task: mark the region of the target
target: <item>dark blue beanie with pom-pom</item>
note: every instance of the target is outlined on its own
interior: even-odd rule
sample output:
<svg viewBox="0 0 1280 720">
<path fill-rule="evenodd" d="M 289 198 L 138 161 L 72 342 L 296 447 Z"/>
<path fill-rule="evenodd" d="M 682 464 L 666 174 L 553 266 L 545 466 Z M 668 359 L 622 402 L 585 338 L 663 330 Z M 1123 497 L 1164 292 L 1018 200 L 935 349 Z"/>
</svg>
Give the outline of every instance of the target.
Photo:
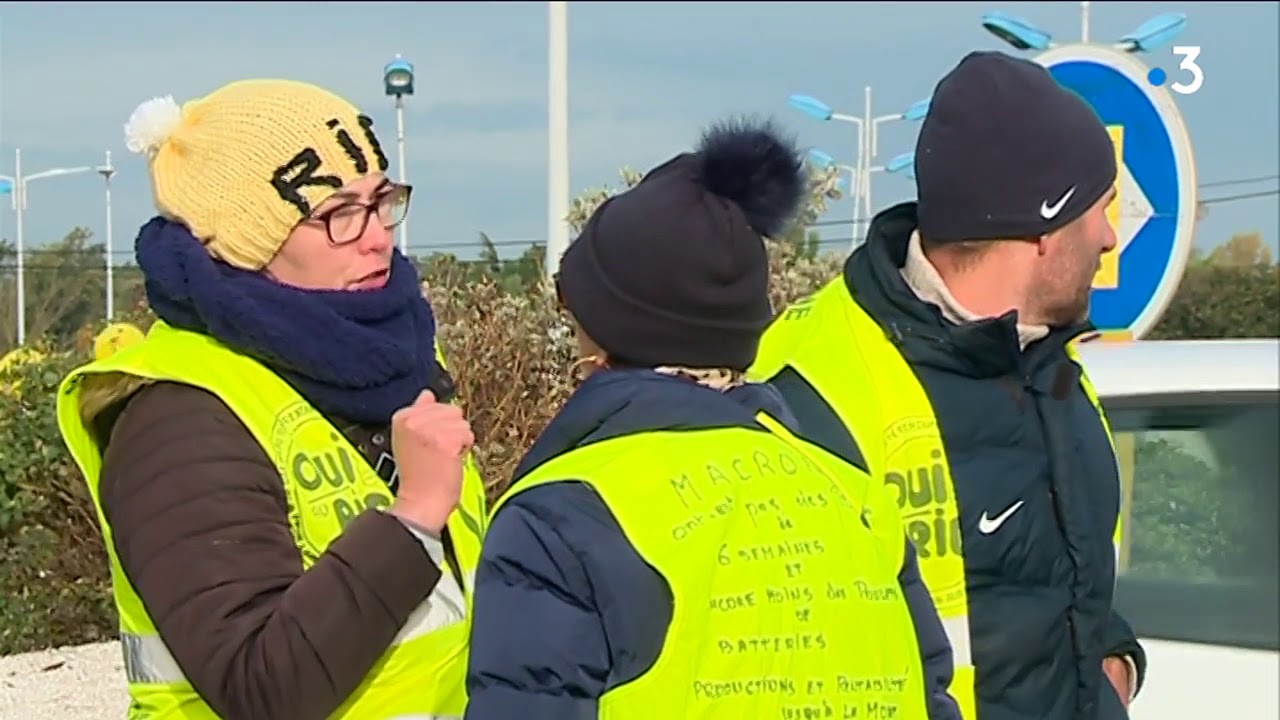
<svg viewBox="0 0 1280 720">
<path fill-rule="evenodd" d="M 563 256 L 557 283 L 562 302 L 588 335 L 606 351 L 614 363 L 643 367 L 667 365 L 744 370 L 755 360 L 759 338 L 773 316 L 768 296 L 769 262 L 763 239 L 785 231 L 802 205 L 806 184 L 800 152 L 771 123 L 739 120 L 716 124 L 704 133 L 696 152 L 680 154 L 650 171 L 637 186 L 602 203 Z"/>
</svg>

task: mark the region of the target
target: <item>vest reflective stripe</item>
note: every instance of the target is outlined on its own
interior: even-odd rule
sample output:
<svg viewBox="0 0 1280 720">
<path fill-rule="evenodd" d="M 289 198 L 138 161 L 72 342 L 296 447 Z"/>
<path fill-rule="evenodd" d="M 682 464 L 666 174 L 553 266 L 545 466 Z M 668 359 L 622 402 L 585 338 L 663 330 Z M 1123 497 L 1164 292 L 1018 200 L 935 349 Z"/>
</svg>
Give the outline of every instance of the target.
<svg viewBox="0 0 1280 720">
<path fill-rule="evenodd" d="M 967 613 L 948 617 L 942 619 L 942 624 L 951 644 L 954 664 L 958 667 L 972 667 L 973 665 L 969 624 L 969 618 Z"/>
<path fill-rule="evenodd" d="M 132 702 L 130 719 L 201 720 L 217 718 L 186 680 L 116 558 L 111 527 L 103 514 L 98 491 L 102 452 L 80 417 L 80 389 L 87 376 L 120 372 L 156 381 L 172 381 L 203 388 L 218 397 L 236 414 L 278 468 L 289 507 L 289 524 L 305 568 L 309 568 L 351 520 L 366 509 L 386 507 L 393 499 L 384 481 L 339 431 L 269 369 L 207 337 L 156 322 L 144 342 L 73 371 L 64 381 L 58 397 L 58 424 L 73 457 L 83 473 L 95 506 L 109 559 Z M 471 458 L 467 461 L 460 507 L 448 524 L 463 584 L 461 598 L 451 598 L 444 583 L 414 611 L 372 672 L 330 718 L 346 720 L 461 717 L 465 704 L 465 672 L 472 585 L 486 523 L 485 490 Z"/>
<path fill-rule="evenodd" d="M 1085 371 L 1075 343 L 1067 344 L 1066 351 L 1070 359 L 1081 368 L 1081 386 L 1094 408 L 1098 413 L 1117 462 L 1117 477 L 1124 479 L 1124 475 L 1119 466 L 1119 455 L 1117 451 L 1116 442 L 1106 414 L 1096 390 Z M 1117 579 L 1123 538 L 1123 532 L 1124 512 L 1122 507 L 1113 534 L 1113 543 L 1116 559 Z"/>
<path fill-rule="evenodd" d="M 912 620 L 897 580 L 904 552 L 902 528 L 891 499 L 863 471 L 787 433 L 765 416 L 759 417 L 765 430 L 740 428 L 647 432 L 590 443 L 550 460 L 516 482 L 494 508 L 496 514 L 510 498 L 539 485 L 568 480 L 586 482 L 598 493 L 639 555 L 665 579 L 673 595 L 672 619 L 655 665 L 638 678 L 603 694 L 597 716 L 613 720 L 689 717 L 744 718 L 869 717 L 926 720 L 923 673 Z"/>
<path fill-rule="evenodd" d="M 755 365 L 749 371 L 750 378 L 764 382 L 788 366 L 806 380 L 832 409 L 857 442 L 873 472 L 883 475 L 888 486 L 896 488 L 906 530 L 918 549 L 921 572 L 933 596 L 953 651 L 955 674 L 950 690 L 967 720 L 976 719 L 973 664 L 962 539 L 952 477 L 932 404 L 917 376 L 884 331 L 850 296 L 844 278 L 839 276 L 814 294 L 786 308 L 764 334 Z M 1096 395 L 1082 370 L 1081 384 L 1101 415 Z M 1067 352 L 1079 363 L 1073 347 Z M 1116 544 L 1119 548 L 1120 529 L 1117 525 Z"/>
<path fill-rule="evenodd" d="M 131 684 L 139 683 L 156 684 L 186 682 L 186 677 L 159 635 L 142 635 L 121 631 L 120 638 L 122 644 L 124 666 L 127 682 Z"/>
<path fill-rule="evenodd" d="M 130 683 L 184 683 L 188 680 L 161 637 L 157 634 L 138 634 L 121 632 L 126 676 Z M 464 620 L 467 613 L 466 608 L 460 607 L 445 599 L 433 596 L 413 611 L 391 643 L 397 645 L 423 636 Z"/>
</svg>

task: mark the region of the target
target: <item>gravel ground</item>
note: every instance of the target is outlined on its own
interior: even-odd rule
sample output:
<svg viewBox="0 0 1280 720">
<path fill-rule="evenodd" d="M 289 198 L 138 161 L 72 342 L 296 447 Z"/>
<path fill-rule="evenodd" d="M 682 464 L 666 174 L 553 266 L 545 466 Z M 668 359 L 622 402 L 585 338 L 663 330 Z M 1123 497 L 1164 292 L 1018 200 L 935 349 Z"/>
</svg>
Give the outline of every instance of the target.
<svg viewBox="0 0 1280 720">
<path fill-rule="evenodd" d="M 30 653 L 0 657 L 0 720 L 34 719 L 47 720 L 118 720 L 125 717 L 128 701 L 119 642 L 112 642 L 66 647 Z"/>
</svg>

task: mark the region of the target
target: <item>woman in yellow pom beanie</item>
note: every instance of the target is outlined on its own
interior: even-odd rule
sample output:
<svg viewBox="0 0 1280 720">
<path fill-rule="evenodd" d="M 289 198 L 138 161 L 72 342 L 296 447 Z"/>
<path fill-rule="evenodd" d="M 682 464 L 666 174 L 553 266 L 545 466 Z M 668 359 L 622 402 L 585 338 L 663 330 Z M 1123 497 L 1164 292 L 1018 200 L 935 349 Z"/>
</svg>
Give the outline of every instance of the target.
<svg viewBox="0 0 1280 720">
<path fill-rule="evenodd" d="M 480 548 L 485 514 L 483 485 L 470 460 L 471 429 L 452 399 L 453 384 L 435 350 L 435 322 L 412 263 L 396 251 L 391 233 L 407 214 L 412 189 L 386 177 L 387 160 L 369 117 L 326 89 L 287 80 L 237 81 L 184 106 L 162 97 L 143 103 L 125 125 L 129 148 L 147 158 L 158 215 L 141 227 L 135 252 L 157 321 L 144 339 L 72 372 L 59 395 L 59 425 L 95 500 L 110 560 L 134 718 L 382 718 L 462 716 L 470 587 Z"/>
</svg>

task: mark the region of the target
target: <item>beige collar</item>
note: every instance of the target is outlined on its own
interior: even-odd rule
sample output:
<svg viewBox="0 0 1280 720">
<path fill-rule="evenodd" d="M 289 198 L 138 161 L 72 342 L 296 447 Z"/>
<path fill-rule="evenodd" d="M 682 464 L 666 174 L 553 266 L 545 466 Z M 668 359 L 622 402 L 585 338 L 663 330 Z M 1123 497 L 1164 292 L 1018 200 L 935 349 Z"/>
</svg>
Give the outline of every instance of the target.
<svg viewBox="0 0 1280 720">
<path fill-rule="evenodd" d="M 927 258 L 922 249 L 918 231 L 911 234 L 905 265 L 900 272 L 907 285 L 920 300 L 937 306 L 945 319 L 957 325 L 979 321 L 985 319 L 963 307 L 950 292 L 936 269 Z M 1020 348 L 1024 349 L 1030 344 L 1047 336 L 1050 330 L 1047 326 L 1017 324 Z"/>
</svg>

